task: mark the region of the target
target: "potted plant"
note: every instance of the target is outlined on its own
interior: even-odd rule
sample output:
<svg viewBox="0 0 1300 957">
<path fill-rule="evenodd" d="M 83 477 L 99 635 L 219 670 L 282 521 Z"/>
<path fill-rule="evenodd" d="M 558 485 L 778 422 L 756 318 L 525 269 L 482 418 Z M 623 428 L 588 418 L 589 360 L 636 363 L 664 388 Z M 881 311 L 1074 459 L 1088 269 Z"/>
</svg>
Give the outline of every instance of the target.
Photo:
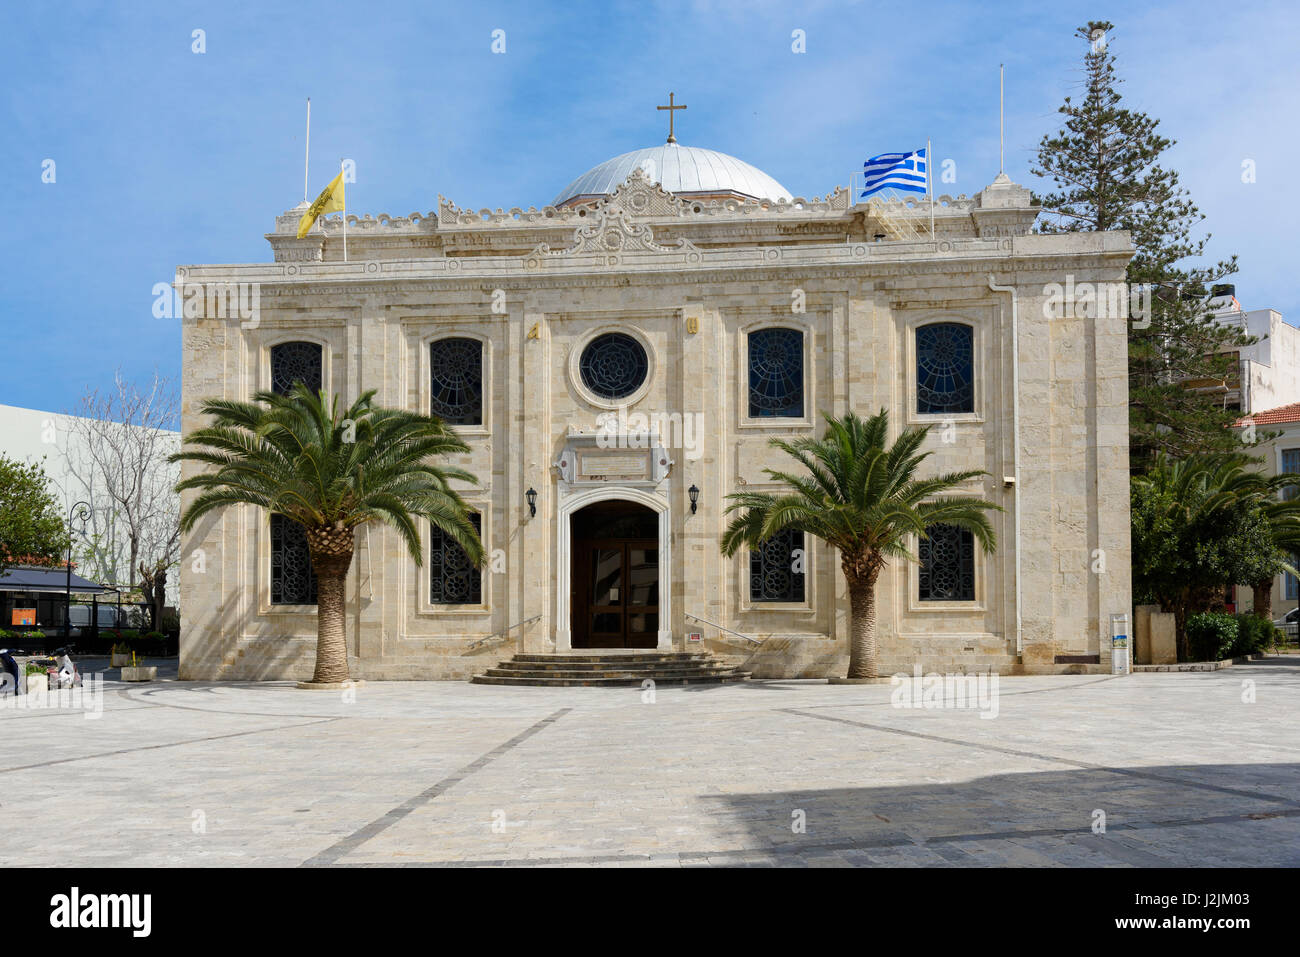
<svg viewBox="0 0 1300 957">
<path fill-rule="evenodd" d="M 132 652 L 130 666 L 124 666 L 121 670 L 122 681 L 141 682 L 154 680 L 157 676 L 157 666 L 143 666 L 139 664 L 137 655 Z"/>
<path fill-rule="evenodd" d="M 129 665 L 131 660 L 131 648 L 124 642 L 119 641 L 111 646 L 110 667 L 121 667 Z"/>
<path fill-rule="evenodd" d="M 33 662 L 29 662 L 24 666 L 25 692 L 29 694 L 40 692 L 47 692 L 49 688 L 48 676 L 45 668 Z"/>
</svg>

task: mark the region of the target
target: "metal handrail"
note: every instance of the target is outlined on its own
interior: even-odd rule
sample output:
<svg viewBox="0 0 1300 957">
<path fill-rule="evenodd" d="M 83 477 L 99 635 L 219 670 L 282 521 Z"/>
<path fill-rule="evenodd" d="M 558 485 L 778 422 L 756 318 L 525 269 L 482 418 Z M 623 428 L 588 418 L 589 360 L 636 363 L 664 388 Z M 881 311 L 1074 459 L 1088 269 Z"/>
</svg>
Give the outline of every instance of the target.
<svg viewBox="0 0 1300 957">
<path fill-rule="evenodd" d="M 494 633 L 472 642 L 466 647 L 466 652 L 471 651 L 481 645 L 494 640 L 507 638 L 510 632 L 519 627 L 541 619 L 542 615 L 539 614 L 523 620 L 512 625 L 500 632 Z"/>
<path fill-rule="evenodd" d="M 687 613 L 684 617 L 710 626 L 748 641 L 756 645 L 760 645 L 767 639 L 757 639 L 750 636 L 735 631 L 703 618 Z"/>
</svg>

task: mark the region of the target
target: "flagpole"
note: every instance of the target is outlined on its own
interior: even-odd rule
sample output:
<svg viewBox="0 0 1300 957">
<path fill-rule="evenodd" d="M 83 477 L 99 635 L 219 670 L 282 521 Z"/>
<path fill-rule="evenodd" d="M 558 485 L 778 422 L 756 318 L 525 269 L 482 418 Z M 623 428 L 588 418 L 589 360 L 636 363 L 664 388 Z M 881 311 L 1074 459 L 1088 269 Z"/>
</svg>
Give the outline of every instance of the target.
<svg viewBox="0 0 1300 957">
<path fill-rule="evenodd" d="M 932 187 L 932 165 L 933 161 L 931 143 L 927 137 L 926 158 L 927 191 L 929 195 L 930 205 L 930 237 L 932 241 L 935 237 L 934 214 L 934 203 Z"/>
<path fill-rule="evenodd" d="M 1000 166 L 1000 173 L 1005 173 L 1004 144 L 1005 139 L 1004 134 L 1005 127 L 1004 120 L 1004 65 L 1000 64 L 999 110 Z"/>
<path fill-rule="evenodd" d="M 347 247 L 347 219 L 346 204 L 346 191 L 344 179 L 340 179 L 340 188 L 343 192 L 343 260 L 346 264 L 348 260 Z M 340 175 L 344 176 L 344 161 L 340 158 Z"/>
<path fill-rule="evenodd" d="M 308 176 L 309 164 L 310 138 L 310 96 L 307 101 L 306 143 L 305 150 L 304 177 L 304 202 L 308 202 L 309 190 L 309 180 Z"/>
</svg>

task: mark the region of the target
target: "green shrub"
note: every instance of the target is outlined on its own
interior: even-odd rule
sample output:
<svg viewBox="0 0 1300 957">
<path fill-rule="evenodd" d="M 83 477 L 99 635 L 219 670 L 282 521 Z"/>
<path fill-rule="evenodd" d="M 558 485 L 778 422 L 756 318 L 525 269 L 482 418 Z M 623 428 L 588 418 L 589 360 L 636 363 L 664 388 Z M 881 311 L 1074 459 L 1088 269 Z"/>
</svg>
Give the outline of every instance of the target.
<svg viewBox="0 0 1300 957">
<path fill-rule="evenodd" d="M 1218 612 L 1203 612 L 1188 617 L 1186 627 L 1188 646 L 1193 661 L 1217 661 L 1227 657 L 1234 644 L 1239 639 L 1240 627 L 1237 618 L 1230 614 Z"/>
<path fill-rule="evenodd" d="M 132 632 L 124 632 L 124 636 L 131 634 L 131 638 L 127 639 L 130 649 L 141 655 L 150 654 L 158 655 L 165 649 L 166 637 L 162 633 L 154 631 L 143 635 Z"/>
<path fill-rule="evenodd" d="M 1248 613 L 1236 615 L 1239 625 L 1239 634 L 1229 651 L 1228 657 L 1238 657 L 1261 653 L 1265 648 L 1273 645 L 1275 628 L 1269 620 Z"/>
</svg>

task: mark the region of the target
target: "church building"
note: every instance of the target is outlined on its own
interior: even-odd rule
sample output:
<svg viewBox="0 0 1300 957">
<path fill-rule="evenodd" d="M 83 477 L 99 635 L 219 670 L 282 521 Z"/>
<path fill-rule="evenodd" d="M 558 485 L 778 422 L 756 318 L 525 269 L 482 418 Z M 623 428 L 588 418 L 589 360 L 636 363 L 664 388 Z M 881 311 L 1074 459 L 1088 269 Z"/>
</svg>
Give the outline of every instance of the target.
<svg viewBox="0 0 1300 957">
<path fill-rule="evenodd" d="M 974 196 L 859 201 L 844 187 L 810 199 L 792 195 L 777 179 L 733 156 L 671 141 L 615 157 L 574 178 L 545 208 L 462 208 L 441 197 L 429 214 L 355 216 L 324 218 L 301 240 L 295 234 L 305 205 L 277 217 L 269 263 L 179 266 L 176 292 L 202 291 L 183 321 L 183 433 L 205 424 L 196 411 L 206 397 L 242 398 L 304 382 L 350 400 L 374 388 L 377 404 L 434 413 L 456 428 L 473 450 L 455 462 L 480 478 L 466 490 L 490 560 L 476 570 L 453 543 L 424 526 L 424 565 L 417 567 L 392 529 L 361 528 L 348 584 L 347 635 L 352 675 L 365 679 L 471 678 L 516 653 L 559 654 L 624 649 L 707 650 L 759 677 L 842 677 L 848 654 L 848 602 L 837 556 L 818 540 L 787 533 L 734 560 L 719 554 L 728 493 L 773 487 L 763 469 L 793 465 L 769 440 L 821 434 L 823 414 L 890 412 L 891 430 L 931 425 L 923 474 L 966 468 L 988 473 L 962 490 L 996 501 L 997 552 L 986 556 L 964 531 L 941 526 L 915 548 L 917 562 L 893 561 L 878 582 L 877 629 L 883 672 L 1093 673 L 1109 669 L 1110 616 L 1130 611 L 1126 319 L 1060 307 L 1059 291 L 1122 284 L 1132 250 L 1127 233 L 1035 234 L 1031 193 L 1002 174 Z M 248 505 L 205 517 L 185 541 L 180 572 L 183 679 L 308 678 L 315 655 L 315 583 L 299 529 Z"/>
</svg>

